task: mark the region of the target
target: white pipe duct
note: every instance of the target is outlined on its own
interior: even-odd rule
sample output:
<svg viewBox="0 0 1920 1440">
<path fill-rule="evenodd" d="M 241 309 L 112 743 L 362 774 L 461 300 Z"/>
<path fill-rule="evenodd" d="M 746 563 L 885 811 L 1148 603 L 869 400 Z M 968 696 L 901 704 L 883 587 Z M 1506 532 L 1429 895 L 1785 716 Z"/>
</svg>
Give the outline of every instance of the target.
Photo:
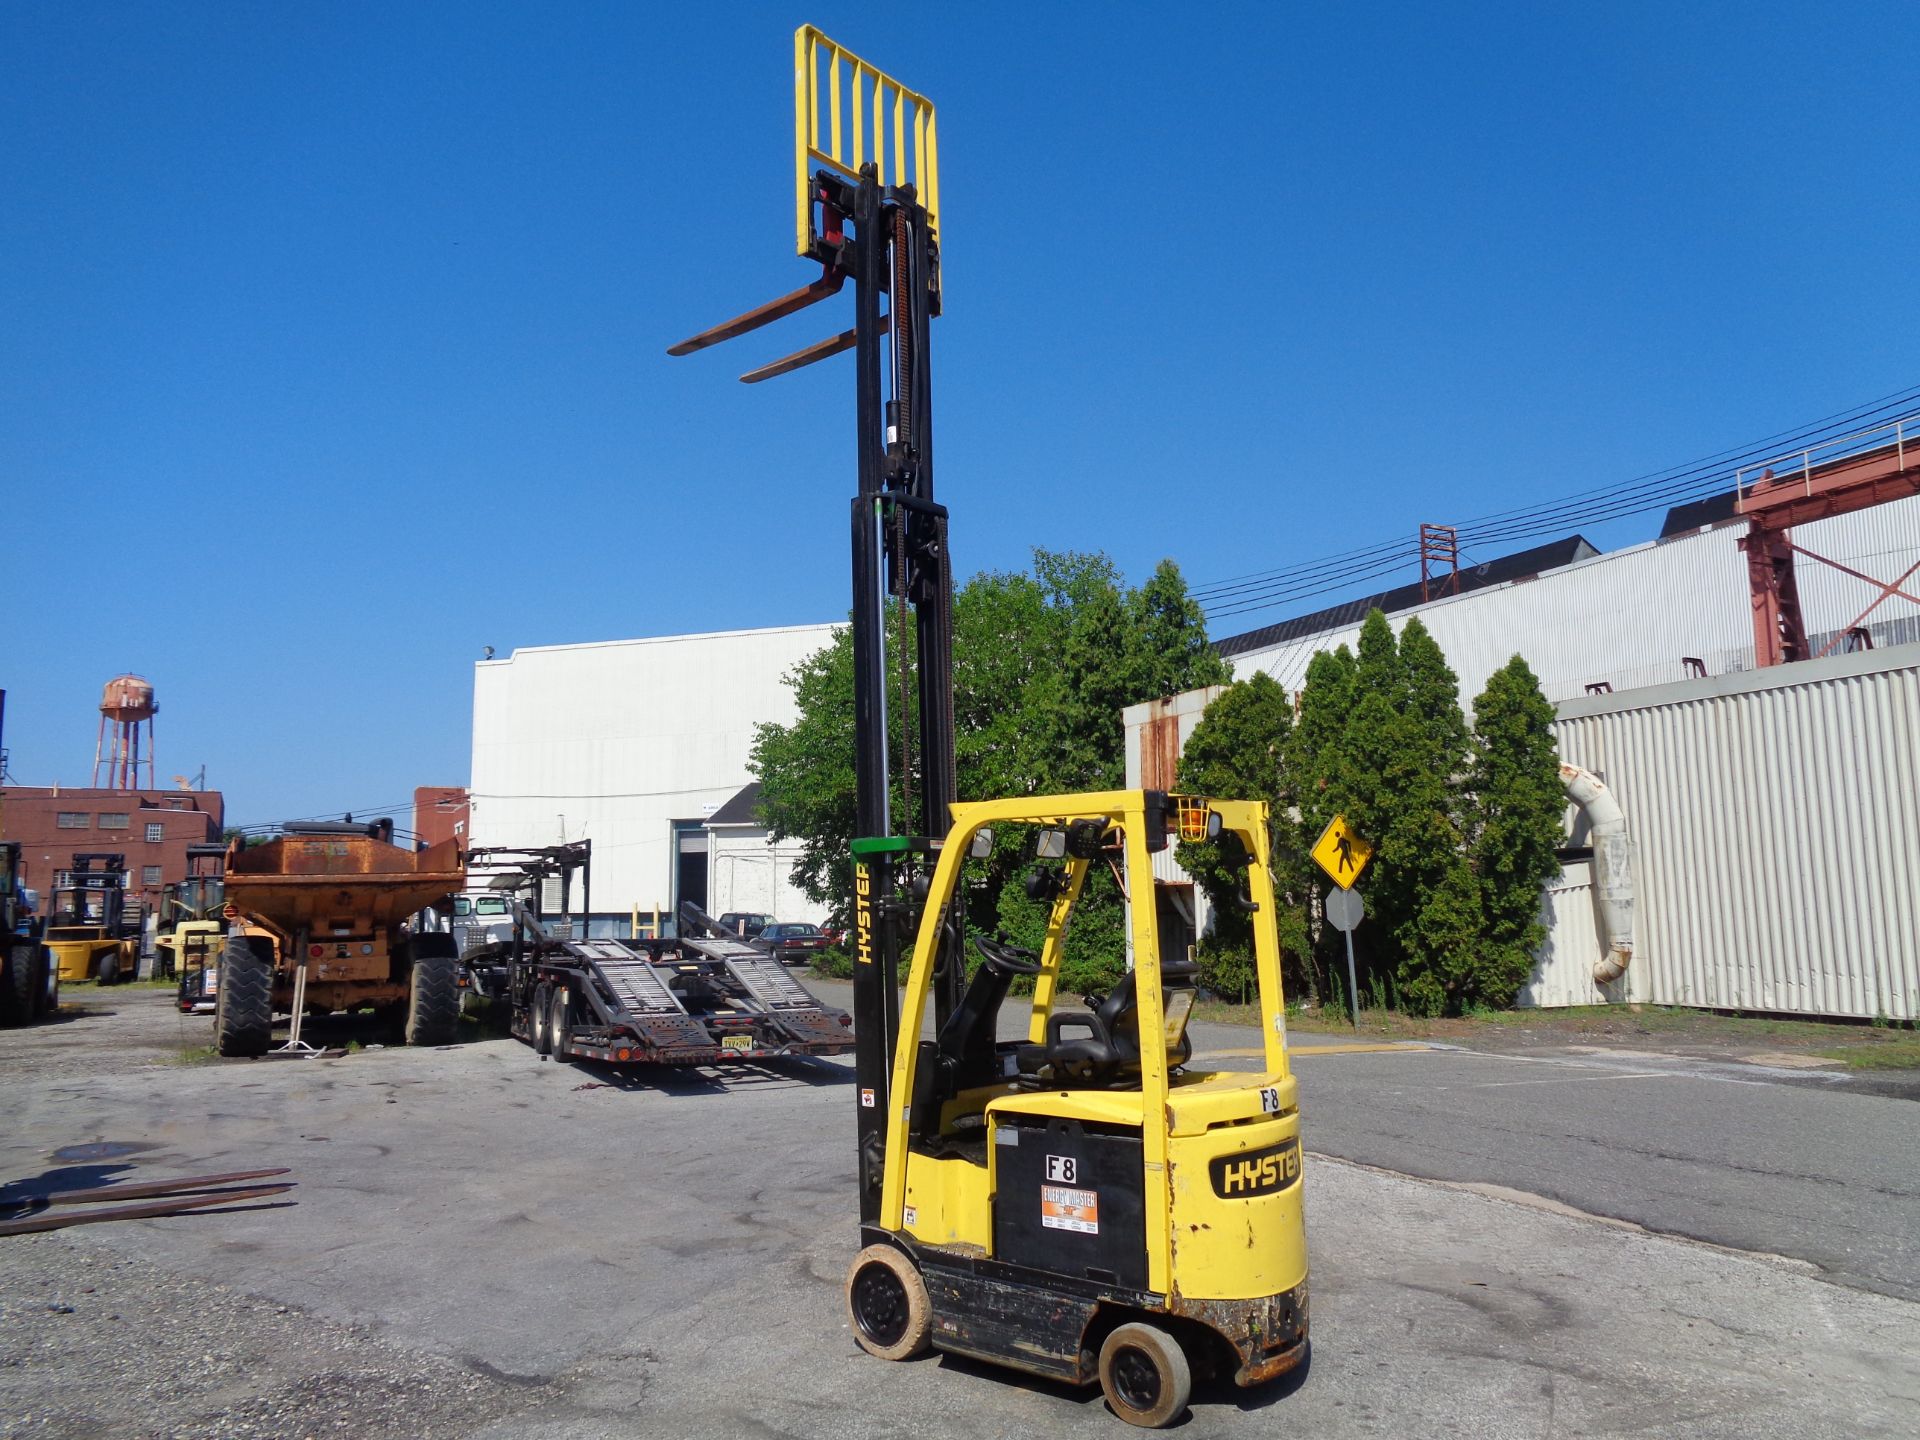
<svg viewBox="0 0 1920 1440">
<path fill-rule="evenodd" d="M 1559 768 L 1565 794 L 1587 817 L 1593 854 L 1593 891 L 1597 916 L 1605 939 L 1607 954 L 1593 966 L 1595 983 L 1605 985 L 1621 978 L 1632 960 L 1634 895 L 1631 857 L 1624 815 L 1616 799 L 1596 774 L 1565 762 Z"/>
</svg>

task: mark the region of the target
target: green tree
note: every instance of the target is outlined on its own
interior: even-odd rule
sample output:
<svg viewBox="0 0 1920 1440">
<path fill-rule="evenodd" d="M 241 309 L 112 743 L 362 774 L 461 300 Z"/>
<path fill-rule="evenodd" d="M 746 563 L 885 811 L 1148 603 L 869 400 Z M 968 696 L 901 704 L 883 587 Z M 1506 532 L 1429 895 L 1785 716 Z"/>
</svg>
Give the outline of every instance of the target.
<svg viewBox="0 0 1920 1440">
<path fill-rule="evenodd" d="M 1542 888 L 1557 872 L 1565 800 L 1551 726 L 1555 713 L 1526 662 L 1517 654 L 1492 675 L 1474 703 L 1474 739 L 1471 783 L 1472 856 L 1484 921 L 1483 962 L 1469 1000 L 1496 1007 L 1510 1006 L 1532 971 L 1534 953 L 1546 934 L 1540 918 Z"/>
<path fill-rule="evenodd" d="M 1178 771 L 1178 788 L 1187 793 L 1266 801 L 1276 833 L 1290 837 L 1293 800 L 1286 761 L 1293 728 L 1292 703 L 1284 690 L 1265 672 L 1256 672 L 1248 680 L 1232 684 L 1212 700 L 1183 748 Z M 1257 980 L 1252 951 L 1253 920 L 1237 902 L 1245 870 L 1224 863 L 1220 844 L 1188 841 L 1177 846 L 1176 859 L 1206 893 L 1213 915 L 1211 932 L 1199 946 L 1203 984 L 1231 999 L 1246 1000 L 1257 990 Z M 1300 980 L 1307 944 L 1303 891 L 1294 844 L 1274 845 L 1274 885 L 1281 913 L 1276 918 L 1282 950 L 1293 972 L 1285 978 L 1289 988 Z"/>
<path fill-rule="evenodd" d="M 1335 814 L 1348 806 L 1348 778 L 1351 767 L 1346 740 L 1354 699 L 1356 657 L 1344 643 L 1335 650 L 1316 652 L 1307 665 L 1298 715 L 1288 743 L 1287 766 L 1298 816 L 1291 836 L 1295 854 L 1305 856 Z M 1314 995 L 1324 1001 L 1331 996 L 1333 967 L 1343 962 L 1343 942 L 1331 925 L 1315 930 L 1308 961 L 1309 979 Z M 1315 865 L 1308 859 L 1301 864 L 1303 907 L 1311 907 L 1330 887 Z"/>
<path fill-rule="evenodd" d="M 961 799 L 1119 787 L 1124 771 L 1123 706 L 1229 678 L 1227 667 L 1205 642 L 1204 618 L 1171 562 L 1163 563 L 1140 591 L 1127 590 L 1107 556 L 1036 550 L 1032 574 L 978 574 L 955 594 L 954 668 L 957 787 Z M 762 725 L 756 733 L 751 764 L 763 787 L 762 815 L 774 835 L 800 842 L 795 884 L 842 919 L 849 915 L 854 814 L 853 673 L 850 634 L 844 633 L 788 675 L 798 712 L 792 725 Z M 1068 955 L 1091 989 L 1100 976 L 1118 977 L 1125 956 L 1118 893 L 1105 894 L 1112 877 L 1095 876 L 1075 921 Z M 1012 835 L 1000 838 L 986 883 L 974 895 L 974 923 L 1006 923 L 1013 934 L 1044 924 L 1044 915 L 1011 880 L 1025 862 Z M 898 777 L 892 802 L 901 815 L 907 784 L 918 794 L 921 776 Z M 903 717 L 890 706 L 890 755 L 900 754 Z"/>
</svg>

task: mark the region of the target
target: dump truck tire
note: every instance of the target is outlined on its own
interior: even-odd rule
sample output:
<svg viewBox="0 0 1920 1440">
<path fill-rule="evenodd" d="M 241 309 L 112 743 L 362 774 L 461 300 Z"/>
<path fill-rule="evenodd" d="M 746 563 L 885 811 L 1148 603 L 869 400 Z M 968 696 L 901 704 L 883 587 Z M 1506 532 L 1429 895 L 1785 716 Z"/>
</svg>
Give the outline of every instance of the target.
<svg viewBox="0 0 1920 1440">
<path fill-rule="evenodd" d="M 0 963 L 4 963 L 4 975 L 0 977 L 0 1025 L 12 1026 L 29 1024 L 37 1015 L 36 990 L 37 968 L 34 945 L 13 944 L 0 957 Z"/>
<path fill-rule="evenodd" d="M 450 935 L 430 934 L 414 937 L 408 1010 L 405 1028 L 405 1042 L 412 1046 L 437 1046 L 450 1044 L 456 1037 L 460 1012 L 459 966 L 454 938 Z"/>
<path fill-rule="evenodd" d="M 270 1045 L 272 1024 L 272 967 L 267 958 L 255 949 L 250 937 L 229 935 L 223 950 L 216 1010 L 216 1052 L 225 1058 L 265 1056 Z"/>
<path fill-rule="evenodd" d="M 917 1267 L 904 1253 L 890 1245 L 874 1244 L 860 1251 L 850 1268 L 845 1290 L 855 1338 L 860 1347 L 879 1358 L 898 1361 L 912 1358 L 929 1348 L 931 1325 L 931 1307 L 926 1285 Z"/>
<path fill-rule="evenodd" d="M 1186 1409 L 1191 1393 L 1191 1375 L 1187 1358 L 1175 1338 L 1156 1326 L 1130 1322 L 1117 1327 L 1102 1344 L 1098 1364 L 1099 1379 L 1109 1405 L 1119 1418 L 1141 1428 L 1163 1428 L 1173 1423 Z"/>
</svg>

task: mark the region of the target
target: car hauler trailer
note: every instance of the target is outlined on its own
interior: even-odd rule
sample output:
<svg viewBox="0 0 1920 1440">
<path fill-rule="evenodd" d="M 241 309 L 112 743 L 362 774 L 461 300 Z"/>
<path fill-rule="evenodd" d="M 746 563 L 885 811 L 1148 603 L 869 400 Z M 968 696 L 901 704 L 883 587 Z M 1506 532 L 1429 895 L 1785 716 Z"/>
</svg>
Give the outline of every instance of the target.
<svg viewBox="0 0 1920 1440">
<path fill-rule="evenodd" d="M 1174 1424 L 1187 1408 L 1193 1369 L 1225 1368 L 1241 1386 L 1265 1383 L 1300 1364 L 1308 1350 L 1307 1267 L 1297 1093 L 1287 1052 L 1266 805 L 1140 790 L 956 803 L 949 514 L 934 498 L 929 329 L 942 304 L 937 129 L 932 103 L 806 25 L 793 37 L 797 251 L 823 268 L 814 283 L 671 347 L 688 355 L 831 299 L 851 280 L 854 327 L 741 376 L 754 383 L 854 349 L 859 489 L 852 504 L 855 802 L 855 995 L 860 1238 L 845 1287 L 853 1336 L 868 1353 L 897 1361 L 935 1347 L 1071 1383 L 1099 1382 L 1116 1416 L 1147 1428 Z M 1258 1073 L 1190 1071 L 1184 1021 L 1194 997 L 1191 967 L 1162 961 L 1150 893 L 1153 857 L 1177 832 L 1242 870 L 1254 925 L 1264 1064 Z M 1037 952 L 974 935 L 982 963 L 969 980 L 963 867 L 992 825 L 1031 828 L 1036 840 L 1028 893 L 1051 904 L 1046 940 Z M 1055 1008 L 1064 937 L 1090 868 L 1111 862 L 1140 887 L 1130 908 L 1132 969 L 1084 1011 Z M 915 611 L 908 656 L 918 689 L 918 814 L 890 815 L 885 600 L 891 595 Z M 995 1020 L 1014 976 L 1031 976 L 1036 1000 L 1026 1041 L 999 1043 Z M 903 949 L 911 961 L 904 993 L 897 986 Z"/>
<path fill-rule="evenodd" d="M 503 973 L 510 1032 L 544 1057 L 615 1064 L 702 1066 L 851 1053 L 856 1045 L 849 1014 L 819 1001 L 777 962 L 741 940 L 724 936 L 695 906 L 683 906 L 677 939 L 572 938 L 549 929 L 528 904 L 516 897 L 510 902 L 514 924 L 512 939 L 493 941 L 463 957 L 470 974 Z"/>
<path fill-rule="evenodd" d="M 302 1049 L 297 1026 L 305 1015 L 371 1007 L 404 1019 L 407 1044 L 436 1045 L 452 1041 L 459 1018 L 458 958 L 453 936 L 414 918 L 463 890 L 466 876 L 457 840 L 449 839 L 423 851 L 394 844 L 392 821 L 288 824 L 278 838 L 252 847 L 237 839 L 226 860 L 224 913 L 229 927 L 220 967 L 216 1013 L 216 1048 L 222 1056 L 263 1055 L 269 1048 L 274 1014 L 292 1015 L 296 1026 L 288 1048 Z"/>
</svg>

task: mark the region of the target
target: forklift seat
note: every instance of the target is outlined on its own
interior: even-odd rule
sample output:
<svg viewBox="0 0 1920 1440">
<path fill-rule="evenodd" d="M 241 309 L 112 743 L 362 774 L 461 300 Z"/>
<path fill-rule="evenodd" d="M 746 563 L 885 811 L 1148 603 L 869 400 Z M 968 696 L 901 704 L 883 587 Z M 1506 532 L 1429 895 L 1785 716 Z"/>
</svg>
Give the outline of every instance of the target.
<svg viewBox="0 0 1920 1440">
<path fill-rule="evenodd" d="M 1141 1054 L 1138 1027 L 1138 1000 L 1135 971 L 1129 970 L 1104 998 L 1096 1002 L 1088 996 L 1088 1012 L 1057 1012 L 1049 1015 L 1045 1043 L 1022 1045 L 1015 1055 L 1021 1075 L 1033 1078 L 1050 1069 L 1053 1083 L 1092 1086 L 1109 1085 L 1139 1070 Z M 1162 965 L 1163 998 L 1172 989 L 1192 989 L 1198 967 L 1189 962 L 1167 962 Z M 1177 1043 L 1168 1050 L 1169 1068 L 1184 1064 L 1191 1056 L 1191 1042 L 1182 1023 Z"/>
</svg>

